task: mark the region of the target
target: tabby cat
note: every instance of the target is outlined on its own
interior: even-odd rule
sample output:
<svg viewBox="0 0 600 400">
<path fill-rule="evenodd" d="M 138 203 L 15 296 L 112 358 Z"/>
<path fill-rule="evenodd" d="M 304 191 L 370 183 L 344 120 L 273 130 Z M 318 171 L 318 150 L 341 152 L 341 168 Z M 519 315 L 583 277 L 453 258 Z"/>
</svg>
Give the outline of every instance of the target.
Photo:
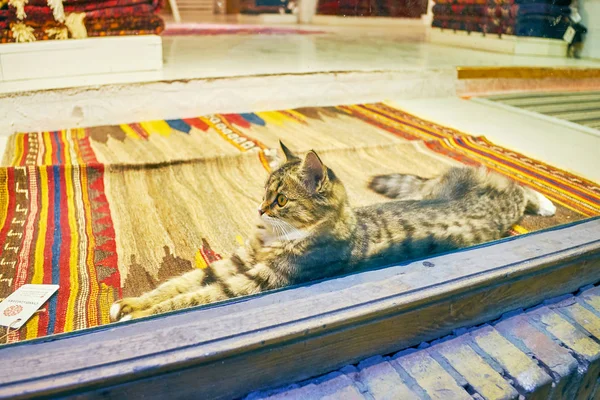
<svg viewBox="0 0 600 400">
<path fill-rule="evenodd" d="M 520 220 L 526 211 L 545 216 L 554 215 L 555 206 L 543 195 L 483 169 L 454 168 L 432 180 L 410 175 L 393 174 L 374 177 L 369 185 L 373 191 L 398 200 L 359 208 L 351 207 L 344 186 L 331 169 L 325 166 L 315 152 L 311 150 L 302 160 L 280 143 L 287 160 L 271 173 L 266 182 L 263 201 L 259 208 L 260 221 L 251 240 L 228 259 L 219 260 L 205 269 L 196 269 L 163 283 L 157 288 L 139 297 L 123 299 L 114 303 L 110 311 L 111 321 L 126 320 L 213 302 L 388 264 L 494 240 L 503 236 L 509 228 Z"/>
</svg>

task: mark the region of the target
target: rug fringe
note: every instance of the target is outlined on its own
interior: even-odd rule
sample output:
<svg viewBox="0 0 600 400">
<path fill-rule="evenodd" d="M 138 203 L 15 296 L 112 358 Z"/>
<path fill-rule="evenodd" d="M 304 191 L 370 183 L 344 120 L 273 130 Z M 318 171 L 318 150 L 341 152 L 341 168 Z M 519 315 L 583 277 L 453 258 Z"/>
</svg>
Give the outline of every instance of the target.
<svg viewBox="0 0 600 400">
<path fill-rule="evenodd" d="M 65 24 L 71 34 L 71 37 L 75 39 L 88 38 L 87 31 L 84 21 L 86 14 L 84 13 L 71 13 L 66 17 Z"/>
<path fill-rule="evenodd" d="M 22 20 L 27 16 L 24 8 L 25 6 L 28 2 L 28 0 L 9 0 L 8 5 L 14 7 L 16 11 L 16 13 L 17 19 Z"/>
<path fill-rule="evenodd" d="M 12 26 L 11 29 L 13 37 L 17 43 L 32 42 L 36 41 L 35 35 L 33 34 L 34 28 L 26 25 L 23 23 L 17 23 Z"/>
<path fill-rule="evenodd" d="M 63 2 L 62 0 L 47 0 L 47 2 L 48 6 L 52 9 L 53 13 L 54 19 L 59 22 L 64 22 L 65 20 L 65 15 L 64 11 Z"/>
</svg>

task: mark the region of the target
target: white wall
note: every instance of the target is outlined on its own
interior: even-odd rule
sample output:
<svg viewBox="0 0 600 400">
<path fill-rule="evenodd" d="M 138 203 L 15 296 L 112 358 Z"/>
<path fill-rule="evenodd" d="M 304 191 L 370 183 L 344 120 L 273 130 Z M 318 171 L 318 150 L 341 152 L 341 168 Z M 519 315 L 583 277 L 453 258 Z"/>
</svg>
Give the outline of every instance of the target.
<svg viewBox="0 0 600 400">
<path fill-rule="evenodd" d="M 579 0 L 579 11 L 582 17 L 582 24 L 587 27 L 588 32 L 585 36 L 584 46 L 582 54 L 582 57 L 600 59 L 600 0 Z"/>
</svg>

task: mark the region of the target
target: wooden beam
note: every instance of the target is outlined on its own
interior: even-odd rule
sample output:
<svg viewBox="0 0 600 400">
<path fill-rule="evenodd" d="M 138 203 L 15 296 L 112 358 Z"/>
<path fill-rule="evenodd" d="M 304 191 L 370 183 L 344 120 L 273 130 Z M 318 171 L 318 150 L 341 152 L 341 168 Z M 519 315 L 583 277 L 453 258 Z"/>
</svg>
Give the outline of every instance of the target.
<svg viewBox="0 0 600 400">
<path fill-rule="evenodd" d="M 600 68 L 580 67 L 536 67 L 517 66 L 513 67 L 457 67 L 458 80 L 475 79 L 578 79 L 596 79 L 600 78 Z"/>
<path fill-rule="evenodd" d="M 233 14 L 238 15 L 241 11 L 241 0 L 226 0 L 225 7 L 226 5 L 226 14 Z"/>
<path fill-rule="evenodd" d="M 548 298 L 574 291 L 583 286 L 600 281 L 600 218 L 556 229 L 532 234 L 404 265 L 370 271 L 210 307 L 198 308 L 144 320 L 106 326 L 82 332 L 40 339 L 0 348 L 0 398 L 22 398 L 36 396 L 75 396 L 89 398 L 232 398 L 260 388 L 283 384 L 311 377 L 376 354 L 390 353 L 448 334 L 455 328 L 486 322 L 514 309 L 535 305 Z"/>
</svg>

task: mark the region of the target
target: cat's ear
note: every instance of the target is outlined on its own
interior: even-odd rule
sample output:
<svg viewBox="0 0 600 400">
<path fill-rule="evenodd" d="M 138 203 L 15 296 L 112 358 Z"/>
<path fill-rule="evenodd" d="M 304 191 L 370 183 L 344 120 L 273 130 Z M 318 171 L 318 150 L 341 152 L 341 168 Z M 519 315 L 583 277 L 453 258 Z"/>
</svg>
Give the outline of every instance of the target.
<svg viewBox="0 0 600 400">
<path fill-rule="evenodd" d="M 279 144 L 286 158 L 286 161 L 299 160 L 299 156 L 298 158 L 290 149 L 285 146 L 281 140 L 280 139 Z"/>
<path fill-rule="evenodd" d="M 327 169 L 315 152 L 311 150 L 306 156 L 302 164 L 304 183 L 308 190 L 312 192 L 318 192 L 326 181 L 327 179 Z"/>
</svg>

